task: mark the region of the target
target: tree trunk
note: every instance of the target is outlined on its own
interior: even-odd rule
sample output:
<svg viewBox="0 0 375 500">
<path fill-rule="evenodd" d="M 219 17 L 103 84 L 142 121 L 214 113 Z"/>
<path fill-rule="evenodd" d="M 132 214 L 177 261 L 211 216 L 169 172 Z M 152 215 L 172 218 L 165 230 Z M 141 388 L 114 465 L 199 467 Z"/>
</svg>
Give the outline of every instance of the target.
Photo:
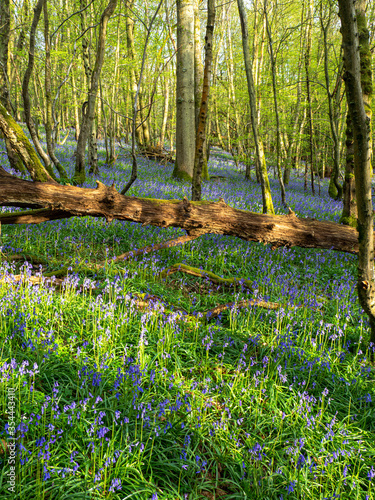
<svg viewBox="0 0 375 500">
<path fill-rule="evenodd" d="M 54 182 L 53 178 L 52 178 L 41 163 L 38 156 L 28 140 L 21 127 L 17 124 L 13 118 L 3 105 L 0 102 L 0 129 L 1 131 L 9 142 L 12 148 L 21 159 L 24 165 L 29 172 L 32 179 L 41 182 Z"/>
<path fill-rule="evenodd" d="M 195 97 L 194 101 L 195 107 L 195 133 L 197 134 L 199 122 L 200 109 L 201 107 L 204 72 L 202 59 L 201 46 L 201 34 L 199 14 L 199 0 L 195 0 L 194 9 L 194 91 Z"/>
<path fill-rule="evenodd" d="M 310 219 L 300 219 L 292 212 L 288 215 L 271 215 L 255 213 L 231 208 L 222 199 L 218 202 L 178 200 L 160 200 L 123 196 L 113 187 L 107 187 L 97 181 L 98 189 L 92 189 L 54 184 L 29 182 L 7 175 L 0 175 L 0 206 L 10 205 L 36 207 L 46 207 L 45 209 L 6 214 L 0 214 L 1 224 L 28 223 L 38 223 L 43 221 L 76 216 L 106 217 L 109 221 L 113 219 L 124 220 L 162 227 L 179 227 L 186 230 L 190 236 L 211 233 L 238 237 L 244 240 L 262 242 L 275 248 L 281 246 L 298 246 L 306 248 L 322 248 L 351 253 L 358 253 L 358 232 L 353 228 L 330 222 L 318 221 Z"/>
<path fill-rule="evenodd" d="M 182 179 L 192 181 L 194 168 L 195 140 L 195 115 L 194 92 L 194 0 L 177 0 L 177 44 L 178 48 L 177 59 L 176 114 L 176 161 L 173 176 Z"/>
<path fill-rule="evenodd" d="M 346 162 L 345 169 L 343 210 L 340 222 L 346 224 L 356 227 L 358 214 L 357 210 L 356 199 L 354 155 L 354 147 L 353 126 L 350 114 L 348 111 L 346 126 Z M 372 59 L 369 44 L 369 34 L 364 16 L 364 10 L 363 1 L 359 1 L 355 6 L 357 20 L 359 45 L 360 49 L 361 79 L 361 83 L 364 103 L 366 113 L 371 121 L 371 105 L 370 103 L 372 91 L 372 86 L 371 63 L 368 61 Z M 370 156 L 372 155 L 372 151 L 370 151 Z"/>
<path fill-rule="evenodd" d="M 274 210 L 268 176 L 265 156 L 264 154 L 263 145 L 258 133 L 258 127 L 255 90 L 252 72 L 252 66 L 250 58 L 250 54 L 248 36 L 247 18 L 243 0 L 237 0 L 240 17 L 242 34 L 243 50 L 248 89 L 251 112 L 251 119 L 256 151 L 256 155 L 259 163 L 263 204 L 263 213 L 274 214 Z"/>
<path fill-rule="evenodd" d="M 203 82 L 203 87 L 197 132 L 196 139 L 196 143 L 194 169 L 192 187 L 192 199 L 198 202 L 201 198 L 201 180 L 205 157 L 205 139 L 206 123 L 208 108 L 209 93 L 211 77 L 212 53 L 212 45 L 215 17 L 215 0 L 208 0 L 208 12 L 206 32 L 205 43 L 205 62 Z"/>
<path fill-rule="evenodd" d="M 375 343 L 375 289 L 374 256 L 373 211 L 371 185 L 372 172 L 371 159 L 371 130 L 370 126 L 372 89 L 371 56 L 368 42 L 369 34 L 366 21 L 366 0 L 339 0 L 339 15 L 341 19 L 341 30 L 343 43 L 345 75 L 344 76 L 348 106 L 352 121 L 354 140 L 354 157 L 359 239 L 358 272 L 357 284 L 359 300 L 361 305 L 369 317 L 371 330 L 371 342 Z M 358 38 L 362 37 L 362 45 Z"/>
<path fill-rule="evenodd" d="M 346 119 L 346 139 L 345 143 L 346 147 L 346 153 L 345 174 L 343 188 L 343 209 L 340 221 L 342 224 L 349 225 L 353 227 L 357 227 L 357 219 L 358 215 L 357 210 L 355 185 L 354 164 L 354 142 L 352 120 L 349 111 L 348 111 Z"/>
<path fill-rule="evenodd" d="M 101 17 L 95 65 L 91 76 L 90 89 L 86 108 L 82 114 L 82 123 L 80 133 L 77 144 L 76 159 L 76 165 L 74 179 L 75 184 L 82 184 L 85 180 L 85 150 L 87 141 L 95 115 L 95 107 L 100 75 L 104 60 L 106 35 L 108 22 L 114 11 L 117 5 L 117 0 L 110 0 Z"/>
</svg>

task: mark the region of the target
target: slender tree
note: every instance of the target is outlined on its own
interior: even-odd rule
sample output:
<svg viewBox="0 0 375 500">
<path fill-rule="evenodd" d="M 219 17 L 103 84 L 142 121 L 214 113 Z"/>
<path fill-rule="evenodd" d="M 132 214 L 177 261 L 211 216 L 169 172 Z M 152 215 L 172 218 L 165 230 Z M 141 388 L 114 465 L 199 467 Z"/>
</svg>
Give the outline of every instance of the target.
<svg viewBox="0 0 375 500">
<path fill-rule="evenodd" d="M 243 0 L 237 0 L 241 24 L 243 51 L 245 66 L 251 113 L 251 120 L 257 158 L 260 167 L 259 171 L 260 175 L 262 193 L 263 207 L 263 213 L 274 214 L 274 210 L 268 176 L 265 156 L 262 142 L 259 136 L 258 127 L 255 90 L 252 71 L 252 65 L 250 57 L 248 28 L 247 23 L 247 17 L 244 5 Z"/>
<path fill-rule="evenodd" d="M 339 0 L 339 14 L 341 21 L 341 30 L 343 43 L 345 72 L 344 77 L 348 106 L 353 128 L 354 146 L 354 159 L 356 194 L 358 215 L 359 248 L 357 285 L 359 300 L 361 305 L 369 317 L 371 330 L 371 342 L 375 343 L 375 283 L 374 260 L 374 228 L 371 183 L 372 174 L 371 157 L 371 107 L 372 85 L 371 62 L 371 52 L 367 51 L 366 58 L 360 58 L 360 45 L 358 33 L 368 33 L 366 18 L 366 0 Z M 366 76 L 366 93 L 363 92 L 363 76 Z"/>
<path fill-rule="evenodd" d="M 346 155 L 345 174 L 343 190 L 344 194 L 343 199 L 343 210 L 340 222 L 344 224 L 356 227 L 358 214 L 357 212 L 356 193 L 354 153 L 354 145 L 353 126 L 350 111 L 350 109 L 347 114 L 346 123 Z M 370 38 L 365 16 L 365 7 L 362 0 L 355 4 L 357 21 L 361 70 L 361 83 L 364 103 L 366 113 L 371 121 L 371 104 L 372 86 L 371 63 Z"/>
<path fill-rule="evenodd" d="M 203 87 L 197 132 L 196 141 L 195 157 L 193 178 L 192 187 L 192 199 L 197 201 L 201 199 L 201 180 L 205 157 L 205 150 L 204 146 L 205 142 L 206 121 L 207 117 L 211 76 L 212 54 L 212 44 L 215 19 L 215 0 L 208 0 L 208 9 L 207 24 L 205 42 L 205 62 L 203 82 Z"/>
</svg>

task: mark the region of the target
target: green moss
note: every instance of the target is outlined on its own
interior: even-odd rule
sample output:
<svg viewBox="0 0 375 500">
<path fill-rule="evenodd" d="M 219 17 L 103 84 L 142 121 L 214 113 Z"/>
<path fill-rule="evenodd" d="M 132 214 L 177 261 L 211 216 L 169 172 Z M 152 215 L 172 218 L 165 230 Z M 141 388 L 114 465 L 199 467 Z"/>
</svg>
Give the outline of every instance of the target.
<svg viewBox="0 0 375 500">
<path fill-rule="evenodd" d="M 333 177 L 331 177 L 330 180 L 328 191 L 329 196 L 333 199 L 337 199 L 338 193 L 337 189 L 335 185 Z"/>
<path fill-rule="evenodd" d="M 85 183 L 86 177 L 85 172 L 83 171 L 78 172 L 76 171 L 72 179 L 72 184 L 76 186 L 83 185 L 84 181 Z"/>
<path fill-rule="evenodd" d="M 172 174 L 172 177 L 177 179 L 189 182 L 192 182 L 192 177 L 185 171 L 180 170 L 177 166 L 177 164 L 176 164 Z"/>
<path fill-rule="evenodd" d="M 361 81 L 363 93 L 367 96 L 371 96 L 373 91 L 372 77 L 371 64 L 371 51 L 369 41 L 369 32 L 367 27 L 366 16 L 364 12 L 357 11 L 357 22 L 358 28 L 360 49 L 361 69 Z"/>
<path fill-rule="evenodd" d="M 178 263 L 166 269 L 159 274 L 159 279 L 165 279 L 171 272 L 178 272 L 178 271 L 204 278 L 208 278 L 215 283 L 225 285 L 233 286 L 242 284 L 246 286 L 252 290 L 253 285 L 252 282 L 246 279 L 234 278 L 223 278 L 209 271 L 204 270 L 190 266 L 186 265 L 187 264 Z"/>
<path fill-rule="evenodd" d="M 38 156 L 22 129 L 15 121 L 11 115 L 7 111 L 5 107 L 0 103 L 0 112 L 6 121 L 9 128 L 12 129 L 16 136 L 17 142 L 21 144 L 26 151 L 30 159 L 31 164 L 26 165 L 33 179 L 40 182 L 47 182 L 51 180 L 51 179 L 46 170 L 40 161 Z"/>
<path fill-rule="evenodd" d="M 352 227 L 357 228 L 357 218 L 353 216 L 346 216 L 343 214 L 340 219 L 340 224 L 346 225 Z"/>
<path fill-rule="evenodd" d="M 203 163 L 202 172 L 201 176 L 202 180 L 209 180 L 210 178 L 208 170 L 208 163 L 206 158 Z"/>
</svg>

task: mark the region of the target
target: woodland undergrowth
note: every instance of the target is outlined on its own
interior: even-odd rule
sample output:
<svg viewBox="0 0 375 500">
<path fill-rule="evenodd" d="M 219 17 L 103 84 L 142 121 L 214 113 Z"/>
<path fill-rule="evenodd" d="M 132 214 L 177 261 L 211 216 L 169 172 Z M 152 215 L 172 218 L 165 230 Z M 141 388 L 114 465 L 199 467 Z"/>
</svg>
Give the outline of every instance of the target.
<svg viewBox="0 0 375 500">
<path fill-rule="evenodd" d="M 90 218 L 74 218 L 37 225 L 3 226 L 1 235 L 0 306 L 1 357 L 0 362 L 0 470 L 0 498 L 34 499 L 242 499 L 375 499 L 375 371 L 369 360 L 368 322 L 359 306 L 355 290 L 356 256 L 323 250 L 272 248 L 219 235 L 206 235 L 185 244 L 115 262 L 117 255 L 184 235 L 182 231 Z M 225 153 L 214 151 L 209 167 L 214 178 L 203 185 L 203 198 L 213 200 L 221 199 L 238 208 L 261 211 L 261 190 L 254 180 L 245 182 L 241 164 L 238 169 Z M 139 158 L 139 178 L 128 195 L 168 198 L 189 197 L 190 185 L 170 179 L 173 167 Z M 303 179 L 295 174 L 287 190 L 287 202 L 297 215 L 339 221 L 341 205 L 329 198 L 327 181 L 322 181 L 320 196 L 303 191 Z M 102 148 L 99 181 L 121 188 L 130 176 L 130 159 L 125 151 L 113 168 L 104 164 Z M 16 476 L 14 493 L 9 485 L 9 387 L 15 391 Z M 279 305 L 277 310 L 232 305 L 212 319 L 205 312 L 221 304 L 238 303 L 248 298 Z M 160 273 L 177 264 L 208 271 L 222 278 L 236 278 L 232 284 L 180 272 Z M 56 151 L 63 166 L 73 175 L 73 142 L 68 142 Z M 283 213 L 277 182 L 269 172 L 276 211 Z M 41 278 L 48 274 L 59 278 Z"/>
</svg>

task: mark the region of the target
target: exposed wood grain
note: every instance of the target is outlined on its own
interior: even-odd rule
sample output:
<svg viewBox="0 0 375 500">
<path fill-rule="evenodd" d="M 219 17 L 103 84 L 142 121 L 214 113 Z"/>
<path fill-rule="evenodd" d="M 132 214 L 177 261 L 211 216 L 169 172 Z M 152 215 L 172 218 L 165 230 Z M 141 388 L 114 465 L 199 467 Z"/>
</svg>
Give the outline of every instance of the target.
<svg viewBox="0 0 375 500">
<path fill-rule="evenodd" d="M 115 219 L 162 227 L 178 227 L 186 230 L 189 235 L 198 235 L 208 233 L 239 237 L 244 240 L 270 244 L 274 247 L 287 246 L 296 246 L 308 248 L 322 248 L 357 254 L 358 250 L 358 232 L 353 228 L 329 222 L 298 218 L 292 211 L 287 215 L 272 215 L 260 214 L 232 208 L 222 200 L 218 202 L 191 202 L 186 199 L 180 200 L 164 200 L 123 196 L 113 187 L 108 187 L 99 182 L 96 189 L 83 188 L 46 183 L 32 182 L 0 175 L 0 206 L 11 205 L 45 207 L 45 210 L 39 210 L 33 214 L 29 211 L 19 215 L 0 214 L 1 224 L 26 223 L 38 223 L 47 220 L 77 216 L 105 217 L 109 221 Z"/>
</svg>

